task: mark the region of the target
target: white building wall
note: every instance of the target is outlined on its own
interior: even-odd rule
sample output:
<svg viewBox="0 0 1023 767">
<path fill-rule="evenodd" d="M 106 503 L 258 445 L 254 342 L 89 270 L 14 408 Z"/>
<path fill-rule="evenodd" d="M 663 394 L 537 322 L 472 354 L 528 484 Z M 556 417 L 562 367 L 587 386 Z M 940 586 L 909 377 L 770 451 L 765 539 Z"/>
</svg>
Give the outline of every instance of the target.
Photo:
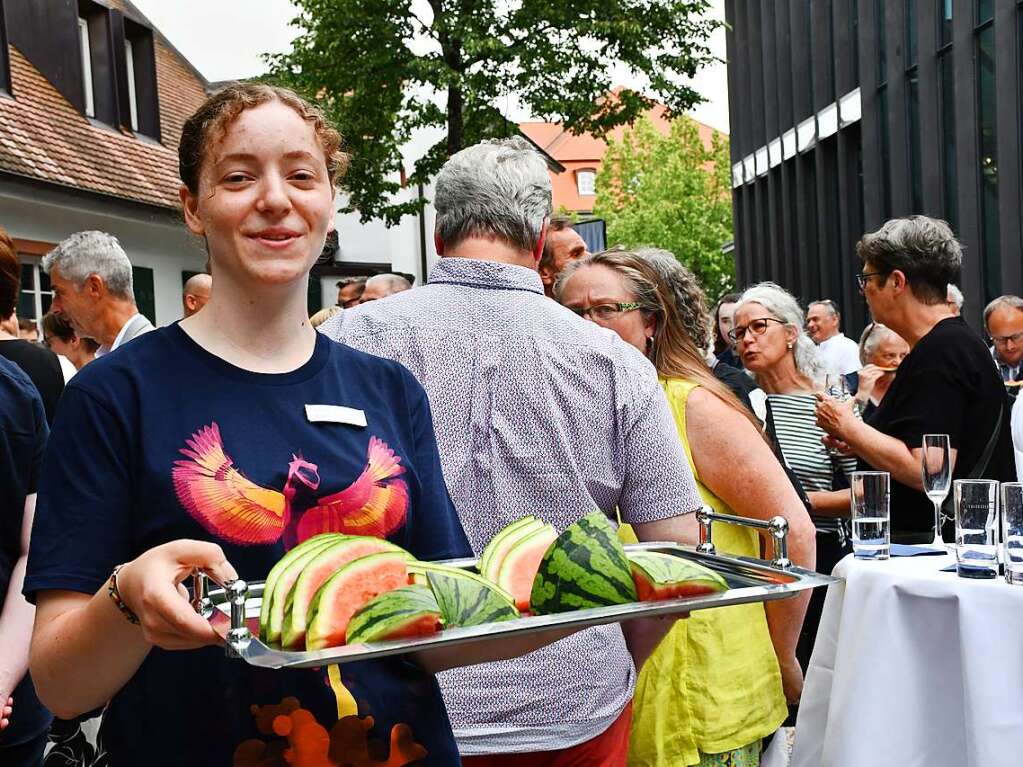
<svg viewBox="0 0 1023 767">
<path fill-rule="evenodd" d="M 116 203 L 105 203 L 99 198 L 92 199 L 32 188 L 31 192 L 20 186 L 0 185 L 0 224 L 15 238 L 57 243 L 74 232 L 90 229 L 105 231 L 117 237 L 133 265 L 152 268 L 154 279 L 156 325 L 167 325 L 183 316 L 181 301 L 182 271 L 202 271 L 206 257 L 200 241 L 188 232 L 183 223 L 174 221 L 172 212 L 165 216 L 134 212 Z"/>
</svg>

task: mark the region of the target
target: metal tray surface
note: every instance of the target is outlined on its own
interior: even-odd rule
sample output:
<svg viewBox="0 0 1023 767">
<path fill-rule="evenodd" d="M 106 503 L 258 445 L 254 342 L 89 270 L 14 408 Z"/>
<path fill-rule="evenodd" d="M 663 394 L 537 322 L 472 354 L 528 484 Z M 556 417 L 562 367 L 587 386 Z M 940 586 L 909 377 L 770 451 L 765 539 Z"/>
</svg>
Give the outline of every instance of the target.
<svg viewBox="0 0 1023 767">
<path fill-rule="evenodd" d="M 800 591 L 834 583 L 841 579 L 792 566 L 780 568 L 758 559 L 704 553 L 672 543 L 646 542 L 626 545 L 625 549 L 658 551 L 691 560 L 718 572 L 729 584 L 729 590 L 721 593 L 653 602 L 638 602 L 551 615 L 532 616 L 471 627 L 446 629 L 432 636 L 336 647 L 315 651 L 291 651 L 269 646 L 259 640 L 258 619 L 262 597 L 263 582 L 249 582 L 245 602 L 245 619 L 250 636 L 240 638 L 232 633 L 230 595 L 222 588 L 210 589 L 207 596 L 215 609 L 209 620 L 225 639 L 231 654 L 254 666 L 269 668 L 303 668 L 346 663 L 481 641 L 498 641 L 507 637 L 565 628 L 585 628 L 637 618 L 663 616 L 719 607 L 788 598 Z M 443 563 L 466 568 L 476 566 L 476 559 L 454 559 Z"/>
</svg>

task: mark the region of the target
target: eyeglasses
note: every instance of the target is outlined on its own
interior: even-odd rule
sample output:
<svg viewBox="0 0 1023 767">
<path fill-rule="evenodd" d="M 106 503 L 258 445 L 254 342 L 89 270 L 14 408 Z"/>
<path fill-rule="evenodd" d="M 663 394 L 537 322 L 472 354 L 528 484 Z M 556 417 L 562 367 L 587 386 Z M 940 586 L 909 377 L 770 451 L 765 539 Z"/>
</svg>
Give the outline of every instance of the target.
<svg viewBox="0 0 1023 767">
<path fill-rule="evenodd" d="M 870 277 L 877 276 L 887 276 L 891 272 L 881 271 L 875 271 L 877 272 L 863 273 L 856 274 L 856 278 L 861 292 L 865 289 L 867 283 Z"/>
<path fill-rule="evenodd" d="M 787 324 L 785 322 L 771 317 L 753 319 L 747 326 L 736 326 L 728 333 L 729 337 L 735 342 L 741 341 L 748 330 L 754 335 L 759 336 L 765 333 L 770 323 L 773 322 L 783 325 Z"/>
<path fill-rule="evenodd" d="M 587 308 L 582 308 L 568 307 L 577 315 L 584 318 L 588 315 L 593 319 L 600 321 L 604 321 L 611 320 L 619 314 L 636 310 L 642 308 L 641 303 L 631 302 L 615 302 L 595 305 Z"/>
<path fill-rule="evenodd" d="M 1023 332 L 1019 332 L 1008 336 L 991 336 L 993 342 L 996 346 L 1003 347 L 1007 345 L 1010 341 L 1013 345 L 1017 345 L 1023 342 Z"/>
</svg>

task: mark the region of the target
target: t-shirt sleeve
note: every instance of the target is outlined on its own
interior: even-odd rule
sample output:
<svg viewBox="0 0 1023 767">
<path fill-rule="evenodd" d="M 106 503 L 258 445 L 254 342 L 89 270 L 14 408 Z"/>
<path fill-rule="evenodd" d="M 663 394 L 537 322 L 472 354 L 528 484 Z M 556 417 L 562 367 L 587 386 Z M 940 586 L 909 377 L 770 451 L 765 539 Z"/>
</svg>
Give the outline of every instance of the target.
<svg viewBox="0 0 1023 767">
<path fill-rule="evenodd" d="M 438 560 L 473 556 L 473 552 L 461 525 L 445 484 L 426 390 L 406 371 L 406 388 L 409 401 L 415 449 L 415 469 L 420 481 L 420 495 L 418 507 L 411 513 L 407 538 L 407 547 L 412 554 L 423 560 Z"/>
<path fill-rule="evenodd" d="M 39 397 L 35 395 L 30 403 L 34 427 L 32 445 L 26 485 L 26 490 L 28 494 L 36 493 L 38 488 L 40 471 L 49 431 L 46 415 L 42 401 Z"/>
<path fill-rule="evenodd" d="M 624 425 L 624 442 L 620 457 L 626 467 L 619 507 L 622 520 L 632 524 L 656 521 L 696 511 L 702 504 L 698 490 L 666 398 L 659 385 L 653 380 L 652 387 L 638 401 L 638 407 Z"/>
<path fill-rule="evenodd" d="M 66 389 L 43 458 L 24 592 L 31 602 L 38 591 L 60 589 L 92 594 L 99 590 L 116 564 L 129 560 L 134 556 L 130 543 L 131 476 L 128 462 L 132 453 L 124 423 L 114 410 L 105 406 L 94 396 L 73 385 Z"/>
</svg>

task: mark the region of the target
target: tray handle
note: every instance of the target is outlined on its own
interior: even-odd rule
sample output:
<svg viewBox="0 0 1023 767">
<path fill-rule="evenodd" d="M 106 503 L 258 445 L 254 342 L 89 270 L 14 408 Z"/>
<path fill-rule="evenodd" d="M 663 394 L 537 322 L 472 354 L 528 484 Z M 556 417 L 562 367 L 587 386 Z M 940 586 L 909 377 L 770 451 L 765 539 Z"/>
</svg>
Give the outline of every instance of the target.
<svg viewBox="0 0 1023 767">
<path fill-rule="evenodd" d="M 714 512 L 708 506 L 704 506 L 695 513 L 700 526 L 700 542 L 696 550 L 701 553 L 716 554 L 716 549 L 712 537 L 712 522 L 716 521 L 729 523 L 762 530 L 768 530 L 772 537 L 774 557 L 770 564 L 782 569 L 790 568 L 792 564 L 788 557 L 787 537 L 789 530 L 788 522 L 784 517 L 779 515 L 765 521 Z"/>
<path fill-rule="evenodd" d="M 198 614 L 208 619 L 214 616 L 216 609 L 209 593 L 210 580 L 223 590 L 230 606 L 230 628 L 227 633 L 225 650 L 227 657 L 238 657 L 252 639 L 251 633 L 247 626 L 245 609 L 249 591 L 246 581 L 239 579 L 222 583 L 205 571 L 197 568 L 192 572 L 192 582 L 193 588 L 192 605 Z"/>
</svg>

